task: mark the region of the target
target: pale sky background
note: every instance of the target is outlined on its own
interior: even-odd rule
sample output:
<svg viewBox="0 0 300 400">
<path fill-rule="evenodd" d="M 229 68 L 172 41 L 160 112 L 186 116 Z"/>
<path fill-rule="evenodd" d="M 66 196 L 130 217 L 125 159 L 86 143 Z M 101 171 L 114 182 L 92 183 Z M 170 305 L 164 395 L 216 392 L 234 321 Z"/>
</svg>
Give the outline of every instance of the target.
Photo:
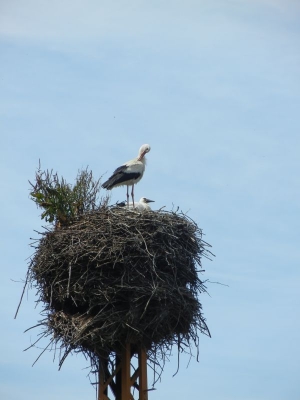
<svg viewBox="0 0 300 400">
<path fill-rule="evenodd" d="M 105 174 L 105 179 L 119 165 L 135 156 L 143 142 L 152 146 L 143 180 L 136 186 L 136 197 L 145 196 L 155 200 L 155 208 L 178 206 L 199 224 L 217 257 L 212 261 L 202 260 L 205 273 L 201 278 L 229 286 L 208 284 L 209 294 L 200 298 L 212 337 L 201 336 L 199 362 L 182 357 L 179 373 L 173 378 L 177 368 L 176 350 L 166 367 L 156 391 L 150 392 L 149 400 L 173 399 L 240 400 L 300 400 L 300 321 L 299 317 L 300 167 L 300 2 L 285 0 L 225 0 L 147 1 L 1 0 L 0 5 L 0 100 L 1 164 L 2 182 L 0 204 L 2 229 L 0 235 L 2 267 L 0 298 L 1 317 L 0 366 L 0 398 L 6 400 L 95 399 L 95 392 L 87 377 L 87 362 L 80 356 L 71 356 L 60 371 L 52 353 L 45 353 L 35 366 L 31 366 L 41 350 L 24 351 L 40 331 L 22 332 L 40 320 L 34 290 L 26 294 L 17 319 L 13 319 L 22 289 L 22 283 L 15 283 L 25 277 L 28 257 L 33 253 L 28 243 L 41 227 L 40 212 L 29 198 L 28 179 L 32 180 L 40 158 L 44 169 L 53 169 L 72 183 L 79 168 L 89 166 L 97 177 Z M 125 199 L 126 188 L 119 188 L 112 192 L 112 202 Z"/>
</svg>

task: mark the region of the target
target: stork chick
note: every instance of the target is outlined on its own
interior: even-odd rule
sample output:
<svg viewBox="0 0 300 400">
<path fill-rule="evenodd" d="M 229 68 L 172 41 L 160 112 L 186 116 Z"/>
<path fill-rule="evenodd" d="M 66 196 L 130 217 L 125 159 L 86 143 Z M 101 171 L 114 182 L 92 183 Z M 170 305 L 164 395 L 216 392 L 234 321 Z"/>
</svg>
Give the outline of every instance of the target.
<svg viewBox="0 0 300 400">
<path fill-rule="evenodd" d="M 151 211 L 151 207 L 147 204 L 154 201 L 155 200 L 151 200 L 144 197 L 143 197 L 138 201 L 140 202 L 135 203 L 135 206 L 131 201 L 128 205 L 129 208 L 138 210 L 139 211 Z"/>
</svg>

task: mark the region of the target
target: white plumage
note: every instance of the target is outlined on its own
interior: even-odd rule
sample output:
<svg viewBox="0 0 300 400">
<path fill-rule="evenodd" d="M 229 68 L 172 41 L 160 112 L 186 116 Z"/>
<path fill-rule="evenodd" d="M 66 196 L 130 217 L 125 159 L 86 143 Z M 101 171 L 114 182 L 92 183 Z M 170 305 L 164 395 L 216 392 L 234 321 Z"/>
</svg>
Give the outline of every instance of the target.
<svg viewBox="0 0 300 400">
<path fill-rule="evenodd" d="M 142 197 L 138 202 L 134 204 L 131 201 L 128 205 L 129 208 L 133 209 L 133 208 L 139 211 L 151 211 L 151 207 L 147 204 L 154 201 L 155 200 L 151 200 L 144 197 Z"/>
<path fill-rule="evenodd" d="M 129 204 L 129 186 L 132 186 L 131 194 L 132 198 L 133 208 L 134 206 L 134 185 L 141 180 L 145 170 L 146 161 L 145 154 L 150 151 L 150 145 L 145 144 L 140 147 L 138 156 L 134 159 L 127 162 L 116 169 L 112 175 L 107 181 L 102 184 L 102 187 L 108 190 L 112 189 L 119 186 L 126 185 L 127 187 L 127 204 Z"/>
</svg>

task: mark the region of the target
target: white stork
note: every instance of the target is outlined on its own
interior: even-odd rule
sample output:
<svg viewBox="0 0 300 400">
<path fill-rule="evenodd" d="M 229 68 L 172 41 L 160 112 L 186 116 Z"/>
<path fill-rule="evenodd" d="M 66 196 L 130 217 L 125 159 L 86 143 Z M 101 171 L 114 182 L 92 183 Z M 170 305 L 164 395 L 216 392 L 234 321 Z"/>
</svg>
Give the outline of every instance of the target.
<svg viewBox="0 0 300 400">
<path fill-rule="evenodd" d="M 151 209 L 148 203 L 153 202 L 155 201 L 153 200 L 151 200 L 144 197 L 143 197 L 138 201 L 140 202 L 135 203 L 135 206 L 131 201 L 128 205 L 129 208 L 131 209 L 135 209 L 139 211 L 151 211 Z M 123 206 L 125 206 L 125 202 L 124 201 Z"/>
<path fill-rule="evenodd" d="M 150 145 L 144 143 L 139 150 L 138 157 L 131 160 L 122 165 L 116 169 L 112 175 L 107 181 L 102 184 L 102 187 L 108 190 L 110 190 L 116 187 L 126 185 L 127 187 L 127 203 L 129 206 L 129 186 L 132 186 L 131 194 L 133 206 L 134 208 L 134 184 L 140 181 L 144 173 L 146 162 L 145 154 L 150 151 Z"/>
</svg>

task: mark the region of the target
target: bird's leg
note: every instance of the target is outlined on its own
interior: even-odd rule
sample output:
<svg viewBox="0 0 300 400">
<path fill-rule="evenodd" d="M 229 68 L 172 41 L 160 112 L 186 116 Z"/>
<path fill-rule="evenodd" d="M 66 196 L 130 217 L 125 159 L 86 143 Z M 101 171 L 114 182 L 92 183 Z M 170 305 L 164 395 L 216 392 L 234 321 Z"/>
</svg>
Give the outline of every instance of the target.
<svg viewBox="0 0 300 400">
<path fill-rule="evenodd" d="M 132 185 L 132 189 L 131 193 L 133 205 L 133 209 L 135 207 L 134 200 L 134 185 Z"/>
<path fill-rule="evenodd" d="M 129 209 L 129 187 L 127 184 L 127 206 Z"/>
</svg>

